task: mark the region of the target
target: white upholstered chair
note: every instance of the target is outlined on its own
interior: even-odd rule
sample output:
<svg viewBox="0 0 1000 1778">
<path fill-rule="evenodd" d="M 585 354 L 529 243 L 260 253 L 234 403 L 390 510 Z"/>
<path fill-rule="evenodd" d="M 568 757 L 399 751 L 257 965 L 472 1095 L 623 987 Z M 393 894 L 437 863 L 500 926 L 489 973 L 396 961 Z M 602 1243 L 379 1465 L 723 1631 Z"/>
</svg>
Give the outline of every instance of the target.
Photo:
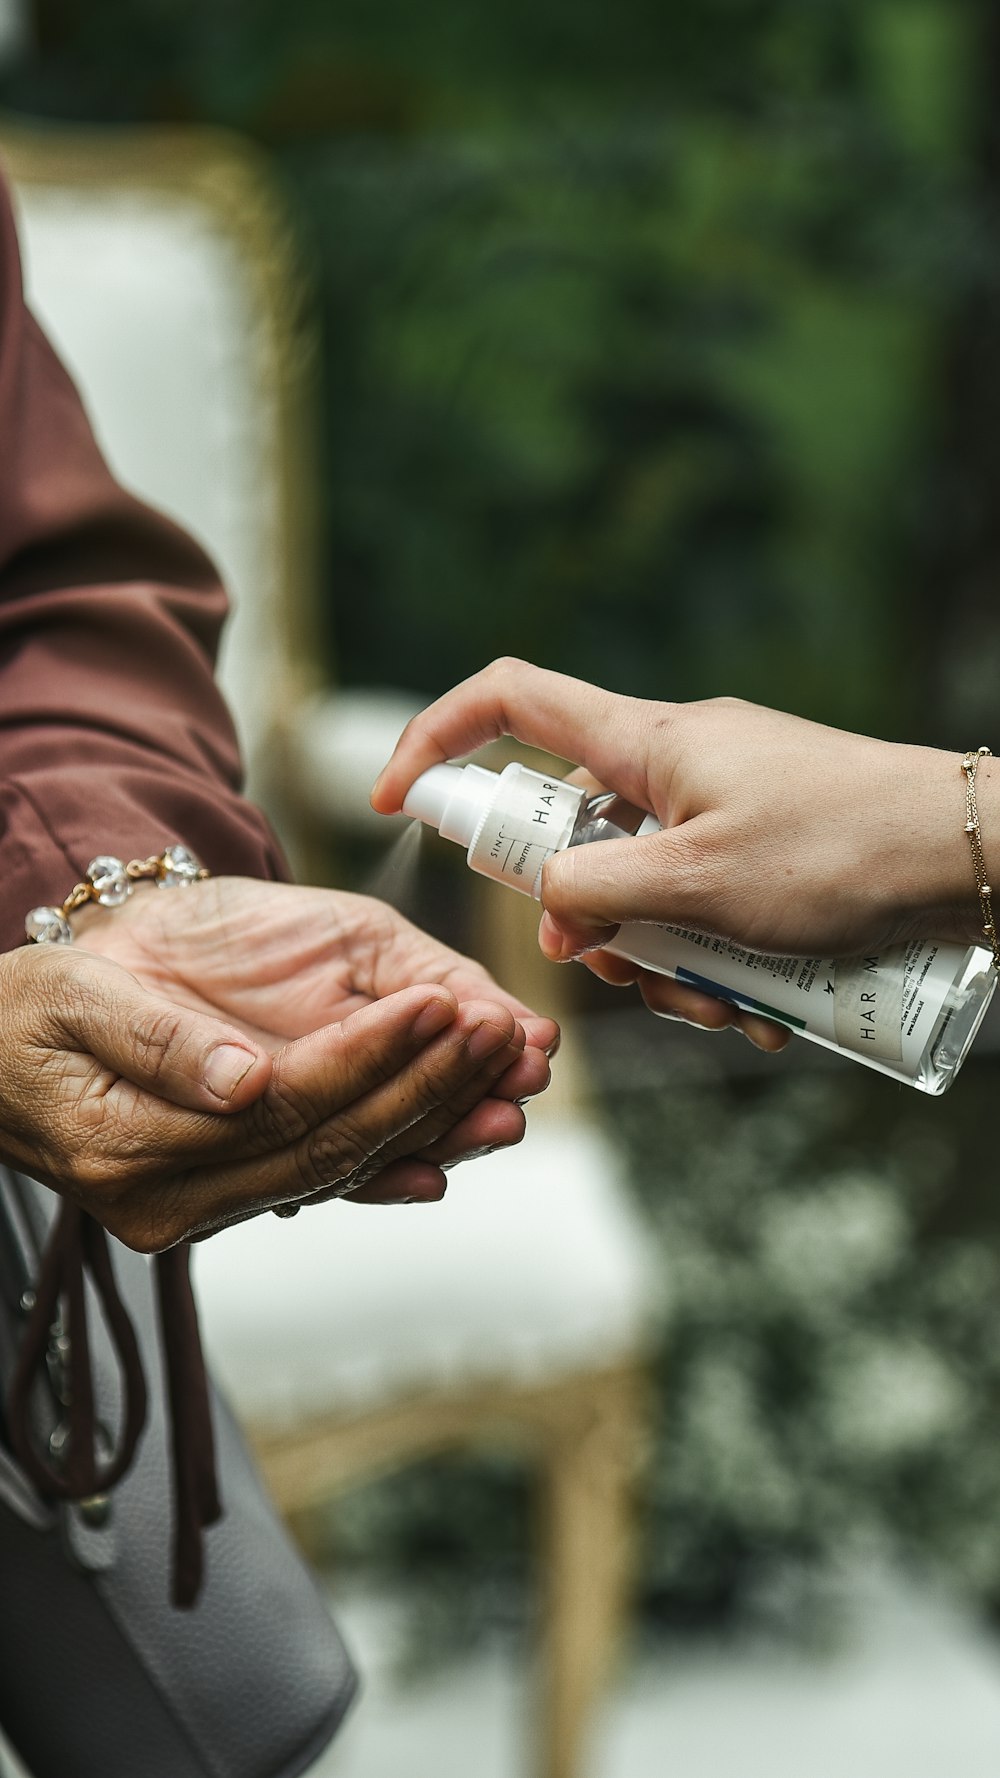
<svg viewBox="0 0 1000 1778">
<path fill-rule="evenodd" d="M 645 1427 L 644 1356 L 652 1294 L 640 1226 L 609 1143 L 584 1107 L 570 1043 L 551 1102 L 534 1110 L 526 1143 L 461 1173 L 441 1207 L 415 1212 L 331 1205 L 283 1223 L 266 1216 L 227 1233 L 199 1250 L 197 1270 L 209 1351 L 254 1439 L 278 1503 L 293 1516 L 363 1477 L 449 1448 L 512 1440 L 538 1469 L 546 1504 L 541 1570 L 546 1599 L 540 1768 L 548 1778 L 571 1778 L 627 1596 L 630 1528 L 629 1480 Z M 193 133 L 109 136 L 0 126 L 0 151 L 17 187 L 29 298 L 78 380 L 102 443 L 121 479 L 195 531 L 222 567 L 236 604 L 221 666 L 258 792 L 293 848 L 309 822 L 363 819 L 367 783 L 408 710 L 406 699 L 340 699 L 320 682 L 308 631 L 317 591 L 312 559 L 309 385 L 311 341 L 283 210 L 258 159 L 230 138 Z M 494 891 L 487 900 L 511 955 L 536 954 L 528 906 Z"/>
</svg>

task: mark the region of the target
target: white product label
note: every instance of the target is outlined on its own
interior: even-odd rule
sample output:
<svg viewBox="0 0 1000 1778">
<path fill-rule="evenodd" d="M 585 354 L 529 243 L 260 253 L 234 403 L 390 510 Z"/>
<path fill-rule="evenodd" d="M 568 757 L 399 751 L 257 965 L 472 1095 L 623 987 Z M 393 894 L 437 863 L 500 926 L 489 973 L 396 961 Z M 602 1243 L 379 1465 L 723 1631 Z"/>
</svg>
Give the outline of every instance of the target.
<svg viewBox="0 0 1000 1778">
<path fill-rule="evenodd" d="M 514 764 L 501 773 L 499 790 L 468 851 L 468 863 L 474 870 L 530 894 L 536 893 L 543 865 L 557 851 L 565 848 L 573 832 L 584 794 L 583 790 Z"/>
<path fill-rule="evenodd" d="M 836 1042 L 843 1048 L 865 1053 L 866 1049 L 877 1059 L 897 1064 L 902 1061 L 902 1020 L 905 968 L 900 966 L 899 953 L 893 952 L 838 962 L 835 973 L 834 1024 Z"/>
<path fill-rule="evenodd" d="M 716 997 L 725 999 L 863 1057 L 915 1074 L 950 993 L 968 958 L 968 948 L 935 942 L 917 941 L 869 956 L 847 960 L 777 956 L 754 952 L 723 939 L 672 926 L 632 922 L 623 924 L 608 950 Z"/>
</svg>

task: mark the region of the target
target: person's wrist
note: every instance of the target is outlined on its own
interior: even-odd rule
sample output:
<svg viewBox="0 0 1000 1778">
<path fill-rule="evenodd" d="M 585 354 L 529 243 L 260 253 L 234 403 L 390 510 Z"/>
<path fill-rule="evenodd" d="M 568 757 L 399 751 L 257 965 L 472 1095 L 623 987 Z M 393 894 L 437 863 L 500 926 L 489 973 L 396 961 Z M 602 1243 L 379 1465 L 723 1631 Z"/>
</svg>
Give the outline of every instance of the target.
<svg viewBox="0 0 1000 1778">
<path fill-rule="evenodd" d="M 158 854 L 130 859 L 127 863 L 112 854 L 98 854 L 60 904 L 40 904 L 29 910 L 23 922 L 28 943 L 39 945 L 64 945 L 74 943 L 80 928 L 70 922 L 84 911 L 98 907 L 108 910 L 118 910 L 127 906 L 138 884 L 153 883 L 157 888 L 192 887 L 209 878 L 211 874 L 187 847 L 172 842 Z"/>
<path fill-rule="evenodd" d="M 892 822 L 887 836 L 886 881 L 902 922 L 917 934 L 928 937 L 953 938 L 971 943 L 983 942 L 980 909 L 965 822 L 965 782 L 961 767 L 962 754 L 948 750 L 909 746 L 900 748 L 896 767 Z M 1000 870 L 1000 772 L 997 761 L 986 757 L 979 768 L 977 780 L 983 847 L 988 869 Z"/>
<path fill-rule="evenodd" d="M 156 887 L 151 881 L 134 884 L 128 901 L 112 911 L 115 917 L 113 922 L 109 922 L 107 910 L 94 903 L 88 903 L 75 912 L 72 919 L 74 944 L 80 947 L 98 950 L 102 948 L 96 940 L 113 936 L 114 930 L 124 922 L 130 923 L 137 918 L 142 919 L 144 911 L 152 911 L 156 904 Z"/>
</svg>

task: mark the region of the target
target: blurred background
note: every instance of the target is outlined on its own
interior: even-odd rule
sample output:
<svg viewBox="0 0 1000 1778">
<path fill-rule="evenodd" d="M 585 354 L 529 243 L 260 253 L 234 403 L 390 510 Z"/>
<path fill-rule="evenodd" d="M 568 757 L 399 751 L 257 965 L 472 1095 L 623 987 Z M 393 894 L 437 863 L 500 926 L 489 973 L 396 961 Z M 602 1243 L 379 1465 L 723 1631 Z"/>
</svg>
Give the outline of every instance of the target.
<svg viewBox="0 0 1000 1778">
<path fill-rule="evenodd" d="M 260 150 L 294 239 L 298 323 L 310 344 L 299 423 L 308 437 L 313 586 L 310 657 L 323 698 L 387 687 L 404 713 L 500 653 L 515 653 L 627 692 L 684 699 L 728 692 L 883 736 L 952 747 L 1000 742 L 1000 9 L 986 0 L 618 0 L 614 8 L 587 0 L 422 0 L 0 0 L 0 133 L 226 128 Z M 583 974 L 557 985 L 579 1043 L 581 1094 L 615 1147 L 660 1285 L 648 1361 L 655 1397 L 631 1494 L 639 1539 L 628 1654 L 604 1731 L 575 1768 L 602 1778 L 711 1778 L 725 1770 L 854 1774 L 995 1773 L 1000 1729 L 1000 1221 L 995 1154 L 997 1027 L 987 1025 L 954 1093 L 937 1103 L 804 1046 L 767 1065 L 736 1040 L 664 1029 Z M 532 1475 L 503 1444 L 401 1465 L 311 1510 L 299 1528 L 350 1598 L 377 1673 L 366 1753 L 332 1755 L 330 1772 L 386 1769 L 512 1778 L 521 1767 L 516 1687 L 535 1617 Z M 406 906 L 438 931 L 512 955 L 531 932 L 505 909 L 488 917 L 459 864 L 431 846 Z M 356 816 L 308 824 L 312 867 L 356 888 L 370 884 L 382 841 Z"/>
</svg>

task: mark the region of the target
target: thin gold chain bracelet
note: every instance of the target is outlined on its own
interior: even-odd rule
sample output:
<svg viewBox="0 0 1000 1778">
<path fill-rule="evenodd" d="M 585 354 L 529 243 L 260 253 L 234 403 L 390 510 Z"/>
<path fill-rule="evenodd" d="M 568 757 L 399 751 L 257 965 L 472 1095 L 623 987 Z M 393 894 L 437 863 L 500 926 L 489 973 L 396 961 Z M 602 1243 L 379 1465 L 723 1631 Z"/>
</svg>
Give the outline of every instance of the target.
<svg viewBox="0 0 1000 1778">
<path fill-rule="evenodd" d="M 970 843 L 983 924 L 983 933 L 986 943 L 991 949 L 994 969 L 1000 974 L 1000 940 L 997 933 L 992 904 L 992 889 L 987 877 L 976 794 L 976 775 L 981 759 L 992 756 L 990 747 L 981 747 L 975 751 L 966 753 L 961 763 L 966 782 L 966 817 L 965 830 Z"/>
<path fill-rule="evenodd" d="M 25 916 L 25 932 L 29 941 L 38 944 L 71 944 L 74 938 L 68 917 L 90 902 L 109 908 L 120 906 L 128 899 L 137 883 L 149 880 L 159 888 L 185 887 L 208 878 L 211 874 L 186 846 L 171 843 L 158 855 L 126 862 L 110 855 L 100 855 L 91 861 L 83 881 L 77 883 L 60 906 L 38 906 Z"/>
</svg>

